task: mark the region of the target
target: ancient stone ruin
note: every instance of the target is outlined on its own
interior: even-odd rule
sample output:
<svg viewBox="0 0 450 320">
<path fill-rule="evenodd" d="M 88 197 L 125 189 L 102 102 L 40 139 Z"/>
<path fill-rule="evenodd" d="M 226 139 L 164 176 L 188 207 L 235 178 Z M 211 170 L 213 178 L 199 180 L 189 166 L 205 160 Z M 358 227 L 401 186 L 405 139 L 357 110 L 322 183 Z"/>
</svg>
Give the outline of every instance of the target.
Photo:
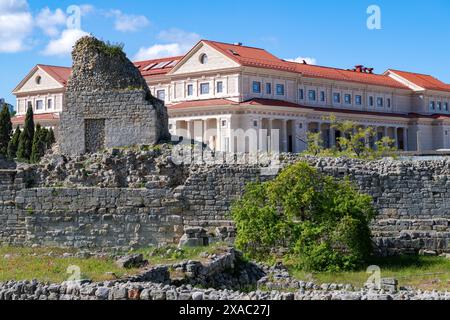
<svg viewBox="0 0 450 320">
<path fill-rule="evenodd" d="M 75 155 L 95 152 L 106 148 L 123 147 L 135 145 L 152 145 L 171 138 L 168 129 L 168 117 L 167 110 L 163 102 L 153 96 L 140 72 L 126 56 L 120 47 L 109 45 L 93 37 L 88 36 L 80 39 L 76 44 L 72 53 L 73 61 L 72 75 L 69 79 L 61 118 L 60 133 L 60 150 L 62 154 Z"/>
</svg>

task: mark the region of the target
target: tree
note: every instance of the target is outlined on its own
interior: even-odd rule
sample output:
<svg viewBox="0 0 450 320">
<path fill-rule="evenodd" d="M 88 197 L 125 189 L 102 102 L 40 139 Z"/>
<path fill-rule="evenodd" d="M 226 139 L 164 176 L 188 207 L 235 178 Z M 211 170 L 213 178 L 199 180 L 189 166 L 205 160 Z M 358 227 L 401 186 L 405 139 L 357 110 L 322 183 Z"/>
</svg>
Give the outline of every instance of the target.
<svg viewBox="0 0 450 320">
<path fill-rule="evenodd" d="M 12 159 L 15 159 L 17 155 L 17 151 L 19 143 L 19 140 L 21 132 L 21 131 L 18 125 L 8 145 L 8 157 Z"/>
<path fill-rule="evenodd" d="M 366 127 L 364 128 L 352 121 L 337 121 L 334 115 L 324 119 L 331 122 L 330 127 L 335 130 L 340 132 L 341 136 L 337 140 L 337 146 L 329 149 L 324 149 L 321 133 L 313 133 L 308 135 L 308 148 L 307 153 L 317 156 L 344 156 L 363 159 L 376 159 L 393 154 L 398 150 L 394 147 L 395 142 L 391 137 L 385 137 L 377 142 L 377 131 L 372 127 Z"/>
<path fill-rule="evenodd" d="M 42 157 L 44 155 L 47 148 L 46 144 L 46 140 L 47 130 L 43 128 L 38 124 L 35 131 L 33 141 L 32 148 L 32 152 L 30 158 L 30 162 L 34 163 L 38 163 Z"/>
<path fill-rule="evenodd" d="M 6 156 L 7 154 L 8 149 L 8 145 L 11 139 L 12 129 L 11 117 L 10 114 L 9 109 L 6 104 L 4 104 L 0 113 L 0 155 Z"/>
<path fill-rule="evenodd" d="M 33 111 L 31 107 L 29 107 L 26 115 L 24 127 L 19 139 L 19 143 L 17 153 L 17 159 L 24 161 L 29 161 L 31 156 L 34 134 L 35 130 L 33 116 Z"/>
<path fill-rule="evenodd" d="M 52 128 L 50 128 L 47 132 L 46 138 L 47 148 L 51 148 L 56 141 L 54 132 Z"/>
<path fill-rule="evenodd" d="M 375 215 L 373 200 L 370 196 L 360 193 L 348 179 L 340 180 L 324 175 L 305 162 L 298 162 L 282 171 L 275 180 L 266 182 L 249 184 L 241 198 L 232 205 L 232 216 L 237 228 L 236 246 L 251 258 L 266 261 L 274 256 L 279 256 L 280 249 L 284 249 L 282 258 L 300 268 L 309 271 L 339 271 L 356 269 L 368 261 L 373 251 L 370 228 L 370 224 Z"/>
</svg>

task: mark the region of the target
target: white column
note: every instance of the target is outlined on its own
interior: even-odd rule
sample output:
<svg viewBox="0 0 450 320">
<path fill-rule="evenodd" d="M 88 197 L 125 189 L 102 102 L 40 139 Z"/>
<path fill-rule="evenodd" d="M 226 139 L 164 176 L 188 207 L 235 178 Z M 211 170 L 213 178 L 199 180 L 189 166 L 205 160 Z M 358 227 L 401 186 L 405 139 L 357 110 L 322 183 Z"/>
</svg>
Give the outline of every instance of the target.
<svg viewBox="0 0 450 320">
<path fill-rule="evenodd" d="M 281 152 L 286 152 L 288 151 L 287 144 L 287 121 L 286 119 L 282 119 L 281 122 L 281 124 L 282 122 L 280 135 L 281 139 Z"/>
<path fill-rule="evenodd" d="M 187 123 L 187 137 L 185 138 L 192 140 L 193 138 L 194 125 L 194 121 L 192 120 L 188 120 Z"/>
<path fill-rule="evenodd" d="M 216 151 L 224 151 L 222 150 L 222 146 L 221 127 L 220 118 L 216 118 Z"/>
<path fill-rule="evenodd" d="M 396 148 L 399 148 L 398 133 L 398 128 L 396 127 L 392 128 L 394 129 L 394 136 L 395 144 Z"/>
<path fill-rule="evenodd" d="M 404 151 L 408 151 L 409 150 L 408 141 L 408 131 L 407 127 L 404 127 L 403 130 L 403 137 Z"/>
</svg>

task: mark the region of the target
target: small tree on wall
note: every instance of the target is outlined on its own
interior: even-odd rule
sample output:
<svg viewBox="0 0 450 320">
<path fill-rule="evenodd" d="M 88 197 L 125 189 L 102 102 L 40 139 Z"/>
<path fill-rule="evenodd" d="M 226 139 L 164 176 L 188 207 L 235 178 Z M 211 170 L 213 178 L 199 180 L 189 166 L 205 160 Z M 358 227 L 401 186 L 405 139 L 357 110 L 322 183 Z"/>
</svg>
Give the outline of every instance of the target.
<svg viewBox="0 0 450 320">
<path fill-rule="evenodd" d="M 0 115 L 0 155 L 6 156 L 7 154 L 8 149 L 8 145 L 10 141 L 12 132 L 12 126 L 9 108 L 8 108 L 6 104 L 2 106 L 2 109 Z"/>
<path fill-rule="evenodd" d="M 33 115 L 33 111 L 31 107 L 29 107 L 26 116 L 25 120 L 24 129 L 21 134 L 19 139 L 19 143 L 17 153 L 17 159 L 24 161 L 29 161 L 31 156 L 32 151 L 32 147 L 35 129 L 34 124 Z"/>
<path fill-rule="evenodd" d="M 18 144 L 19 146 L 19 140 L 21 132 L 21 131 L 18 125 L 8 145 L 8 157 L 12 159 L 16 158 L 17 154 Z"/>
</svg>

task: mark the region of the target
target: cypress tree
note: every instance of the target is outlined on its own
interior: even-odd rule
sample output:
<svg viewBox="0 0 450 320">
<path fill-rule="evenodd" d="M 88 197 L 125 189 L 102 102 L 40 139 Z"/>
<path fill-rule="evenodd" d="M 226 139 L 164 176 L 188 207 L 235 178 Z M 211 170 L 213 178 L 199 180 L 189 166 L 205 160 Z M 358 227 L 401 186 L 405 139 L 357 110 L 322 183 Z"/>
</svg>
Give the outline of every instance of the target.
<svg viewBox="0 0 450 320">
<path fill-rule="evenodd" d="M 45 154 L 46 146 L 46 132 L 47 130 L 43 128 L 38 124 L 35 131 L 33 140 L 31 158 L 30 156 L 30 161 L 33 163 L 38 163 L 43 155 Z"/>
<path fill-rule="evenodd" d="M 51 127 L 47 132 L 46 139 L 47 147 L 50 148 L 51 148 L 56 141 L 53 129 Z"/>
<path fill-rule="evenodd" d="M 34 136 L 34 132 L 35 128 L 34 129 L 33 111 L 31 107 L 29 107 L 26 115 L 24 127 L 19 139 L 19 144 L 17 153 L 17 157 L 19 160 L 26 161 L 30 160 L 32 149 L 32 145 Z"/>
<path fill-rule="evenodd" d="M 12 159 L 15 159 L 17 155 L 17 151 L 19 142 L 19 138 L 21 133 L 19 126 L 18 125 L 8 145 L 8 157 Z"/>
<path fill-rule="evenodd" d="M 8 145 L 11 139 L 12 129 L 12 124 L 9 109 L 5 103 L 0 114 L 0 155 L 6 156 L 7 154 L 8 149 Z"/>
</svg>

